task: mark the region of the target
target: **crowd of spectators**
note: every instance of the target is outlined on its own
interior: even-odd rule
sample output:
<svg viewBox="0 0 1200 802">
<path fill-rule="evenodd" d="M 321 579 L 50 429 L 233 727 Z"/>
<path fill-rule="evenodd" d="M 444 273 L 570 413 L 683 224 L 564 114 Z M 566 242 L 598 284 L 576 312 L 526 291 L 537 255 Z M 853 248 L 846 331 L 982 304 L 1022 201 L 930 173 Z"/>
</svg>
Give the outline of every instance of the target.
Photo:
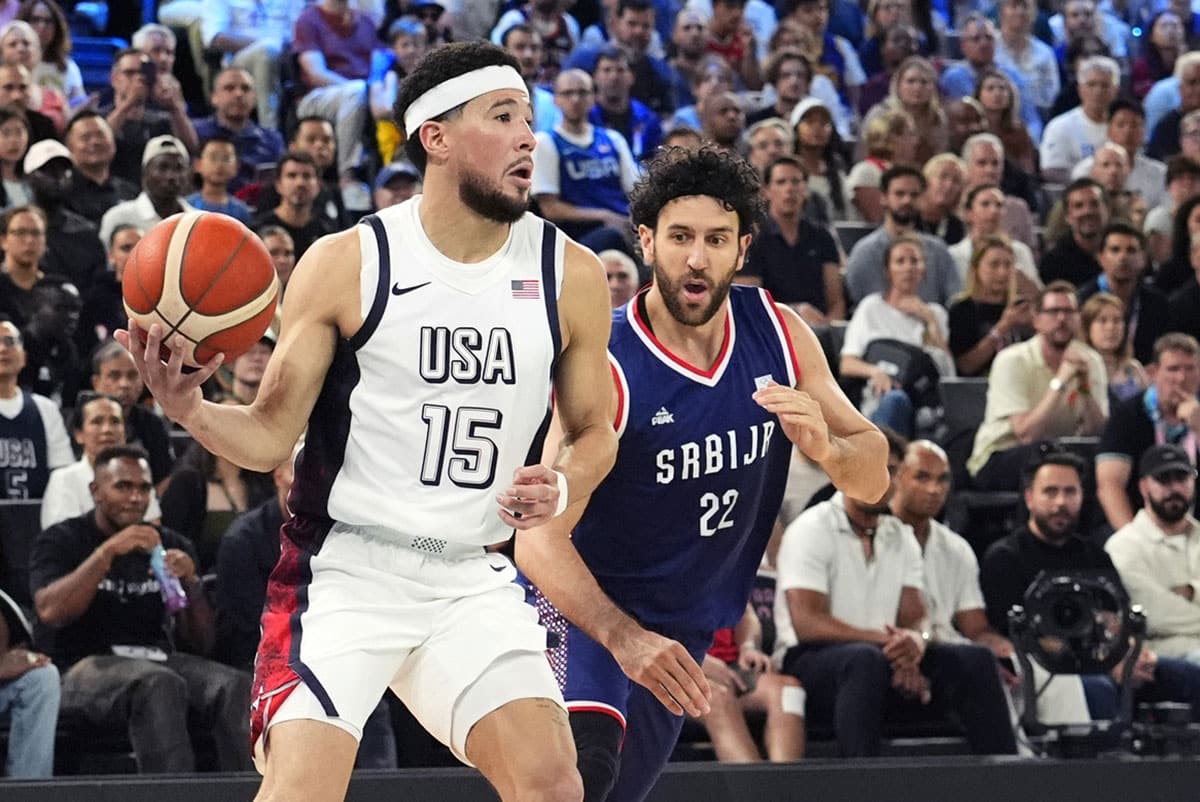
<svg viewBox="0 0 1200 802">
<path fill-rule="evenodd" d="M 722 760 L 758 758 L 741 713 L 766 711 L 765 755 L 789 761 L 805 751 L 805 722 L 828 722 L 842 755 L 876 755 L 889 718 L 955 712 L 973 752 L 1014 752 L 1013 665 L 1004 614 L 1039 567 L 1113 567 L 1148 614 L 1151 638 L 1134 675 L 1142 698 L 1191 701 L 1200 695 L 1200 565 L 1193 565 L 1200 400 L 1200 52 L 1200 15 L 1182 0 L 1099 3 L 1094 0 L 420 0 L 165 0 L 141 26 L 125 3 L 112 0 L 107 21 L 53 0 L 25 0 L 0 6 L 0 464 L 7 509 L 31 509 L 32 532 L 9 521 L 0 552 L 0 719 L 8 719 L 8 775 L 44 776 L 52 770 L 55 716 L 127 731 L 140 771 L 190 770 L 189 714 L 215 738 L 218 768 L 243 768 L 246 691 L 264 585 L 277 552 L 290 464 L 266 474 L 247 472 L 195 446 L 159 416 L 113 332 L 126 325 L 119 284 L 132 248 L 162 218 L 193 209 L 236 217 L 263 239 L 283 286 L 314 240 L 421 192 L 391 105 L 421 55 L 451 40 L 490 39 L 515 57 L 532 99 L 534 209 L 601 255 L 615 308 L 649 278 L 628 220 L 628 193 L 660 147 L 711 145 L 746 158 L 761 174 L 767 208 L 737 280 L 763 286 L 819 330 L 845 390 L 893 439 L 894 494 L 876 505 L 834 494 L 782 524 L 764 564 L 777 593 L 755 600 L 705 665 L 721 702 L 706 722 Z M 1028 520 L 994 544 L 967 542 L 938 521 L 958 470 L 938 444 L 941 378 L 988 378 L 987 401 L 961 479 L 979 490 L 1020 494 Z M 1054 721 L 1104 718 L 1116 708 L 1114 679 L 1058 680 L 1038 703 Z M 234 405 L 252 400 L 275 341 L 272 333 L 219 373 L 207 395 Z M 84 73 L 71 55 L 82 34 L 123 37 L 106 78 Z M 365 730 L 360 765 L 393 766 L 397 755 L 385 705 Z M 1094 463 L 1081 464 L 1045 443 L 1066 438 L 1096 442 Z M 151 557 L 178 579 L 186 606 L 167 609 Z"/>
</svg>

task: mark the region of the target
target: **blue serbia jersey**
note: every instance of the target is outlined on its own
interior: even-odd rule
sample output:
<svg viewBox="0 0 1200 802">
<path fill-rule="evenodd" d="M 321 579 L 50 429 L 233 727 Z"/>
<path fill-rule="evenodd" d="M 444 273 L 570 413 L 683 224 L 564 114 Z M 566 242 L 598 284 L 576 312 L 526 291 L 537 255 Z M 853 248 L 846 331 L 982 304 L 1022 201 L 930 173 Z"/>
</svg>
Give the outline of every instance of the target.
<svg viewBox="0 0 1200 802">
<path fill-rule="evenodd" d="M 754 577 L 781 503 L 792 446 L 775 418 L 751 398 L 756 389 L 770 382 L 795 387 L 799 374 L 784 321 L 767 291 L 735 284 L 730 291 L 724 347 L 711 370 L 701 371 L 670 354 L 657 340 L 646 323 L 643 292 L 614 314 L 609 352 L 620 402 L 616 422 L 620 445 L 615 467 L 597 489 L 573 537 L 577 549 L 605 592 L 643 623 L 662 629 L 704 632 L 734 625 L 742 616 Z"/>
</svg>

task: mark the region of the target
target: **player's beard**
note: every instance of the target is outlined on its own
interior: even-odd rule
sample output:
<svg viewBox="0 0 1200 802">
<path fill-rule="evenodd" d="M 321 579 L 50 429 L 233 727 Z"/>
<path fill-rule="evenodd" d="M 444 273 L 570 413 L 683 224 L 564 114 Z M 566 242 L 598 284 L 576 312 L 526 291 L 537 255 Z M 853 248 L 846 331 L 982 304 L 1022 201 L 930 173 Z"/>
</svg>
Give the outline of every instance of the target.
<svg viewBox="0 0 1200 802">
<path fill-rule="evenodd" d="M 504 194 L 502 190 L 478 173 L 465 170 L 459 184 L 459 198 L 468 208 L 487 219 L 504 224 L 511 224 L 519 221 L 528 209 L 528 198 L 515 198 Z"/>
<path fill-rule="evenodd" d="M 690 273 L 676 282 L 670 279 L 657 261 L 653 266 L 655 283 L 669 313 L 681 324 L 691 326 L 701 326 L 712 319 L 728 297 L 736 271 L 730 271 L 727 277 L 719 283 L 711 282 L 700 274 Z M 686 306 L 682 299 L 683 285 L 691 280 L 702 281 L 710 286 L 711 299 L 708 305 L 698 312 Z"/>
</svg>

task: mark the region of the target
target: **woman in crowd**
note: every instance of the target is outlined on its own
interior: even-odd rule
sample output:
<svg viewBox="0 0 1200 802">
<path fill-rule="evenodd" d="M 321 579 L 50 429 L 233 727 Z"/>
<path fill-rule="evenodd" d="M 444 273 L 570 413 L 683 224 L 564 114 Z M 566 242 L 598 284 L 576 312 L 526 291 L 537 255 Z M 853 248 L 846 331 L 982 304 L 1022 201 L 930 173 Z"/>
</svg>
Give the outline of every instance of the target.
<svg viewBox="0 0 1200 802">
<path fill-rule="evenodd" d="M 939 305 L 923 301 L 917 292 L 926 272 L 922 242 L 917 235 L 905 233 L 893 239 L 885 254 L 885 292 L 868 294 L 857 306 L 848 324 L 840 359 L 841 376 L 867 380 L 861 407 L 875 423 L 887 425 L 909 437 L 914 433 L 916 413 L 914 402 L 886 370 L 863 359 L 873 340 L 891 339 L 923 348 L 935 362 L 941 375 L 954 375 L 954 362 L 947 349 L 948 319 L 946 310 Z"/>
<path fill-rule="evenodd" d="M 877 115 L 893 110 L 902 110 L 908 113 L 920 135 L 914 158 L 916 164 L 923 164 L 935 155 L 949 150 L 949 129 L 946 116 L 939 104 L 937 90 L 937 74 L 931 63 L 923 57 L 913 56 L 903 61 L 893 76 L 890 93 L 887 99 L 871 110 L 864 122 L 864 128 Z"/>
<path fill-rule="evenodd" d="M 917 225 L 920 230 L 939 238 L 948 246 L 961 241 L 966 233 L 965 223 L 956 215 L 960 205 L 965 179 L 965 165 L 960 158 L 952 153 L 941 153 L 928 160 L 922 170 L 927 183 L 927 189 L 918 202 L 920 217 Z"/>
<path fill-rule="evenodd" d="M 0 58 L 6 64 L 20 64 L 27 68 L 34 79 L 29 89 L 28 108 L 43 114 L 51 119 L 60 134 L 64 130 L 68 108 L 65 95 L 57 89 L 38 83 L 36 76 L 45 71 L 42 65 L 42 50 L 38 36 L 30 24 L 21 20 L 14 20 L 0 28 Z"/>
<path fill-rule="evenodd" d="M 1037 175 L 1037 148 L 1020 117 L 1020 100 L 1010 77 L 999 69 L 984 69 L 978 77 L 975 96 L 980 102 L 987 116 L 989 129 L 1000 138 L 1004 145 L 1006 157 L 1030 174 Z"/>
<path fill-rule="evenodd" d="M 40 86 L 56 90 L 66 98 L 70 106 L 74 108 L 88 99 L 79 68 L 70 56 L 71 38 L 68 21 L 59 6 L 52 0 L 25 0 L 16 18 L 28 23 L 36 33 L 41 49 L 41 58 L 33 72 L 33 81 Z"/>
<path fill-rule="evenodd" d="M 0 209 L 26 205 L 32 202 L 32 195 L 24 178 L 22 164 L 29 145 L 30 134 L 28 122 L 24 114 L 19 108 L 12 106 L 0 106 Z"/>
<path fill-rule="evenodd" d="M 1186 283 L 1193 275 L 1190 254 L 1190 245 L 1193 235 L 1200 231 L 1200 195 L 1189 199 L 1180 205 L 1175 214 L 1172 241 L 1171 258 L 1154 273 L 1153 281 L 1157 288 L 1168 295 Z"/>
<path fill-rule="evenodd" d="M 1132 356 L 1130 343 L 1126 341 L 1125 307 L 1120 298 L 1107 292 L 1100 292 L 1091 296 L 1083 305 L 1080 311 L 1083 337 L 1086 343 L 1100 354 L 1104 361 L 1108 378 L 1108 388 L 1111 404 L 1126 400 L 1138 394 L 1148 386 L 1149 380 L 1144 367 Z"/>
<path fill-rule="evenodd" d="M 234 518 L 274 495 L 272 474 L 249 471 L 211 453 L 197 443 L 193 443 L 178 461 L 162 497 L 163 524 L 188 536 L 196 548 L 200 562 L 199 568 L 202 573 L 210 571 L 215 564 L 219 542 Z"/>
<path fill-rule="evenodd" d="M 910 0 L 871 0 L 868 4 L 866 38 L 858 48 L 859 59 L 865 73 L 870 78 L 885 70 L 885 65 L 882 52 L 887 32 L 897 25 L 907 24 L 911 16 Z"/>
<path fill-rule="evenodd" d="M 873 224 L 882 224 L 884 213 L 880 183 L 883 172 L 893 164 L 913 164 L 919 136 L 913 120 L 907 112 L 898 109 L 888 111 L 877 116 L 864 127 L 863 140 L 867 155 L 851 169 L 846 181 L 846 190 L 853 207 L 852 217 Z"/>
<path fill-rule="evenodd" d="M 822 196 L 833 212 L 835 219 L 844 220 L 847 216 L 847 203 L 843 188 L 846 182 L 833 125 L 833 119 L 828 107 L 822 101 L 809 97 L 797 104 L 790 121 L 795 133 L 796 155 L 809 173 L 808 187 L 810 192 Z"/>
<path fill-rule="evenodd" d="M 1005 206 L 1008 199 L 996 184 L 981 184 L 968 191 L 964 211 L 967 227 L 967 236 L 948 249 L 958 267 L 964 287 L 969 279 L 970 269 L 977 244 L 985 238 L 1004 235 Z M 1025 243 L 1013 239 L 1010 244 L 1018 281 L 1025 285 L 1019 288 L 1023 294 L 1029 295 L 1040 287 L 1040 279 L 1031 249 Z"/>
<path fill-rule="evenodd" d="M 1145 38 L 1142 53 L 1134 62 L 1132 68 L 1132 88 L 1138 98 L 1144 98 L 1155 82 L 1173 76 L 1175 60 L 1186 48 L 1184 27 L 1178 15 L 1170 10 L 1164 10 L 1154 17 L 1149 26 L 1149 36 Z"/>
<path fill-rule="evenodd" d="M 986 376 L 995 357 L 1003 348 L 1032 336 L 1033 309 L 1036 295 L 1019 291 L 1012 244 L 1007 238 L 987 234 L 975 240 L 976 249 L 971 258 L 964 292 L 952 304 L 949 310 L 949 349 L 954 358 L 958 375 L 968 377 Z"/>
<path fill-rule="evenodd" d="M 918 55 L 918 45 L 919 37 L 915 29 L 907 23 L 899 23 L 887 29 L 884 33 L 881 47 L 882 69 L 870 77 L 860 89 L 858 105 L 859 113 L 864 116 L 878 104 L 883 102 L 889 94 L 894 77 L 901 64 L 909 57 Z"/>
</svg>

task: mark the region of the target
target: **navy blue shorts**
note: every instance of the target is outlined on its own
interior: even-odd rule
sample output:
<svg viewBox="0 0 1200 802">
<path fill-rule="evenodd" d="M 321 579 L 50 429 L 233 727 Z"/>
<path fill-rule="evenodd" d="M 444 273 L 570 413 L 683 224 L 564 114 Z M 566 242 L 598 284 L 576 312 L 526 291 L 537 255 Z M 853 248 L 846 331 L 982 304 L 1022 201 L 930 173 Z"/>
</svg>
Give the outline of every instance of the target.
<svg viewBox="0 0 1200 802">
<path fill-rule="evenodd" d="M 547 654 L 570 713 L 595 712 L 611 716 L 619 722 L 624 731 L 618 779 L 606 802 L 640 802 L 650 790 L 671 755 L 685 718 L 674 715 L 648 690 L 629 679 L 606 648 L 597 643 L 563 617 L 537 589 L 530 587 L 531 601 L 538 609 L 542 624 L 552 633 L 551 642 L 558 642 Z M 676 634 L 662 632 L 683 644 L 699 665 L 712 642 L 711 634 L 697 634 L 681 637 Z"/>
</svg>

